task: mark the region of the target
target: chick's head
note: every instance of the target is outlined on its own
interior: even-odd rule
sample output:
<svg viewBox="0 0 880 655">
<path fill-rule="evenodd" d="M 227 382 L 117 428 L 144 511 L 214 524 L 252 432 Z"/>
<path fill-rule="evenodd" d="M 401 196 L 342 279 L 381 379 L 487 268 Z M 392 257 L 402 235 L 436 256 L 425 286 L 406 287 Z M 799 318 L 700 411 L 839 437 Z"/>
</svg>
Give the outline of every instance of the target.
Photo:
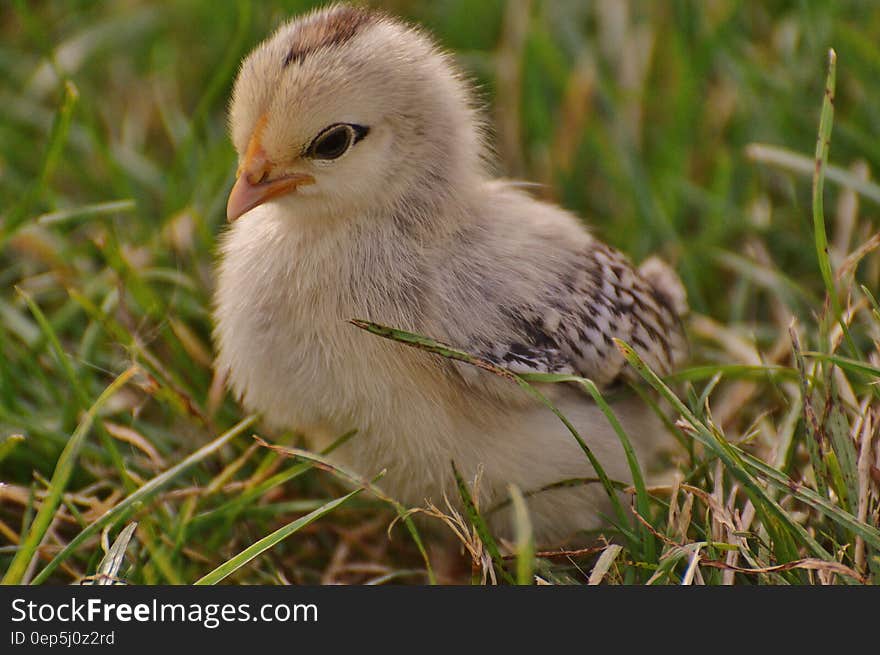
<svg viewBox="0 0 880 655">
<path fill-rule="evenodd" d="M 315 221 L 378 214 L 402 202 L 413 205 L 435 202 L 445 194 L 453 194 L 480 172 L 481 133 L 468 86 L 445 56 L 423 33 L 383 14 L 344 5 L 335 5 L 284 24 L 244 60 L 236 81 L 230 108 L 230 133 L 239 158 L 238 174 L 226 208 L 230 222 L 258 207 L 276 204 L 298 220 Z"/>
</svg>

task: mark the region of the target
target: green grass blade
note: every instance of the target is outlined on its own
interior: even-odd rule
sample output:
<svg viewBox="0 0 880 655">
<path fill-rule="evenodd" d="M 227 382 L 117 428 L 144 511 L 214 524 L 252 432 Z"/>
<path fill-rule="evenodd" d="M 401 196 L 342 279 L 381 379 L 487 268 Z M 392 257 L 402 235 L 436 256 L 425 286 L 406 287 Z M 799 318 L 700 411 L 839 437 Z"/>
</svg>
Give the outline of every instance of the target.
<svg viewBox="0 0 880 655">
<path fill-rule="evenodd" d="M 786 381 L 793 381 L 797 379 L 798 373 L 796 369 L 788 366 L 776 365 L 771 364 L 760 366 L 728 364 L 720 364 L 718 365 L 695 366 L 682 369 L 664 377 L 666 381 L 673 383 L 710 379 L 719 374 L 725 379 L 762 380 L 768 379 Z"/>
<path fill-rule="evenodd" d="M 66 209 L 58 210 L 41 215 L 36 220 L 37 224 L 51 226 L 66 225 L 96 216 L 109 215 L 133 211 L 137 208 L 135 201 L 131 199 L 120 200 L 97 203 Z"/>
<path fill-rule="evenodd" d="M 827 166 L 834 111 L 834 98 L 836 74 L 836 53 L 830 49 L 828 59 L 828 72 L 825 85 L 816 148 L 812 192 L 813 223 L 815 246 L 821 274 L 836 317 L 841 315 L 840 302 L 837 292 L 830 260 L 828 243 L 825 225 L 823 196 L 825 174 Z"/>
<path fill-rule="evenodd" d="M 751 160 L 767 164 L 805 175 L 815 175 L 815 159 L 780 147 L 761 143 L 751 143 L 746 148 L 746 156 Z M 825 167 L 825 176 L 827 180 L 846 188 L 851 188 L 865 198 L 880 205 L 880 185 L 874 182 L 860 179 L 847 170 L 830 164 Z"/>
<path fill-rule="evenodd" d="M 839 478 L 836 484 L 836 491 L 842 507 L 849 512 L 854 514 L 858 504 L 859 491 L 858 454 L 850 434 L 849 425 L 841 406 L 839 398 L 834 398 L 826 420 L 826 429 L 830 439 L 832 451 L 834 455 L 839 473 Z"/>
<path fill-rule="evenodd" d="M 650 504 L 645 482 L 635 451 L 628 436 L 611 408 L 593 381 L 579 376 L 537 374 L 531 375 L 527 374 L 519 376 L 526 380 L 559 383 L 570 382 L 578 384 L 589 394 L 605 416 L 621 443 L 633 481 L 633 485 L 636 491 L 636 502 L 637 510 L 644 519 L 648 520 L 650 513 Z M 639 543 L 644 549 L 642 555 L 647 562 L 654 562 L 656 558 L 656 548 L 655 537 L 643 523 L 636 521 L 637 527 L 641 536 Z"/>
<path fill-rule="evenodd" d="M 874 381 L 880 381 L 880 368 L 871 365 L 865 362 L 837 355 L 808 351 L 803 353 L 804 356 L 830 362 L 845 370 L 861 374 L 870 378 Z"/>
<path fill-rule="evenodd" d="M 821 405 L 821 399 L 817 390 L 809 383 L 808 376 L 797 333 L 792 326 L 790 332 L 793 356 L 798 368 L 806 447 L 813 471 L 817 489 L 822 496 L 826 498 L 828 491 L 828 481 L 830 476 L 825 455 L 828 451 L 823 430 L 816 415 L 815 407 L 817 403 Z"/>
<path fill-rule="evenodd" d="M 51 523 L 76 465 L 77 458 L 97 414 L 101 407 L 129 381 L 138 370 L 131 367 L 118 376 L 104 391 L 86 412 L 58 459 L 47 494 L 40 507 L 26 537 L 22 542 L 2 580 L 2 584 L 17 584 L 21 583 L 29 564 Z"/>
<path fill-rule="evenodd" d="M 33 580 L 34 584 L 42 583 L 81 543 L 102 529 L 123 517 L 139 503 L 147 499 L 182 473 L 218 451 L 229 442 L 255 423 L 258 417 L 251 414 L 211 442 L 202 447 L 171 468 L 147 482 L 92 523 L 65 546 Z"/>
<path fill-rule="evenodd" d="M 28 219 L 29 213 L 39 198 L 45 194 L 46 187 L 54 171 L 58 164 L 66 142 L 73 111 L 79 99 L 79 93 L 76 86 L 71 81 L 67 80 L 64 85 L 64 94 L 59 108 L 53 122 L 41 168 L 39 177 L 31 183 L 20 200 L 5 218 L 3 223 L 0 227 L 0 247 Z"/>
<path fill-rule="evenodd" d="M 516 580 L 518 585 L 531 585 L 534 581 L 534 568 L 535 546 L 533 530 L 526 502 L 522 492 L 519 488 L 512 484 L 508 487 L 512 502 L 516 557 Z"/>
<path fill-rule="evenodd" d="M 322 456 L 304 450 L 271 444 L 256 436 L 253 437 L 263 446 L 289 457 L 300 458 L 318 467 L 361 487 L 366 488 L 378 498 L 392 506 L 405 526 L 418 549 L 425 564 L 430 584 L 436 584 L 436 579 L 424 544 L 412 518 L 406 508 L 395 499 L 389 496 L 371 481 L 366 480 L 342 467 L 329 461 Z M 383 469 L 379 477 L 385 474 Z"/>
<path fill-rule="evenodd" d="M 13 452 L 19 445 L 25 441 L 25 437 L 20 434 L 12 434 L 5 438 L 0 444 L 0 463 Z"/>
<path fill-rule="evenodd" d="M 37 322 L 46 338 L 67 382 L 78 402 L 79 407 L 84 408 L 88 403 L 88 399 L 85 391 L 67 354 L 64 350 L 55 331 L 41 309 L 29 294 L 17 286 L 16 291 L 24 300 Z"/>
<path fill-rule="evenodd" d="M 328 503 L 308 514 L 295 520 L 261 539 L 195 582 L 194 585 L 213 585 L 223 580 L 234 572 L 297 531 L 319 519 L 361 492 L 364 488 L 360 488 Z"/>
<path fill-rule="evenodd" d="M 790 493 L 796 498 L 827 517 L 848 531 L 863 538 L 865 542 L 875 548 L 880 550 L 880 530 L 874 526 L 861 522 L 853 515 L 844 511 L 814 491 L 796 482 L 781 472 L 751 454 L 741 452 L 742 459 L 748 467 L 779 490 Z"/>
<path fill-rule="evenodd" d="M 843 311 L 832 268 L 825 224 L 824 209 L 824 181 L 827 168 L 834 113 L 834 98 L 836 82 L 836 52 L 831 48 L 828 53 L 828 71 L 825 84 L 815 156 L 815 168 L 812 189 L 812 203 L 814 238 L 819 266 L 828 297 L 830 298 L 833 315 L 822 321 L 823 342 L 827 336 L 828 327 L 834 321 L 838 322 L 842 330 L 851 353 L 856 355 L 858 351 L 843 316 Z"/>
</svg>

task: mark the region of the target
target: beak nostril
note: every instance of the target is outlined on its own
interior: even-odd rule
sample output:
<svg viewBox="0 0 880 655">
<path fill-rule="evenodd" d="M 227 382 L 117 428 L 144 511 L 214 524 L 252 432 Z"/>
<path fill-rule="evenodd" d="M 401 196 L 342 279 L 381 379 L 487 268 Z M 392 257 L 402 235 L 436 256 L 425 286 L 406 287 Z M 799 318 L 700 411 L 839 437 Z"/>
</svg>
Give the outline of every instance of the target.
<svg viewBox="0 0 880 655">
<path fill-rule="evenodd" d="M 264 169 L 256 173 L 248 173 L 246 177 L 249 183 L 254 186 L 260 185 L 265 183 L 269 181 L 269 173 L 268 169 Z"/>
</svg>

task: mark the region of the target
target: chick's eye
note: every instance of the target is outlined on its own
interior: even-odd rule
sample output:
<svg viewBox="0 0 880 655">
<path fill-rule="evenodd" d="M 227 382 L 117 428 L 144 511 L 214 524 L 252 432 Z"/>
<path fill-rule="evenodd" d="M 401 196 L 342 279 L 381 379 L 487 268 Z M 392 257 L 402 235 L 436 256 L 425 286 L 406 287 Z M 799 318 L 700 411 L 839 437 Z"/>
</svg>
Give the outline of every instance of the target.
<svg viewBox="0 0 880 655">
<path fill-rule="evenodd" d="M 355 143 L 366 135 L 368 128 L 349 124 L 340 124 L 330 126 L 323 131 L 313 140 L 308 149 L 307 155 L 314 159 L 331 160 L 339 158 Z"/>
</svg>

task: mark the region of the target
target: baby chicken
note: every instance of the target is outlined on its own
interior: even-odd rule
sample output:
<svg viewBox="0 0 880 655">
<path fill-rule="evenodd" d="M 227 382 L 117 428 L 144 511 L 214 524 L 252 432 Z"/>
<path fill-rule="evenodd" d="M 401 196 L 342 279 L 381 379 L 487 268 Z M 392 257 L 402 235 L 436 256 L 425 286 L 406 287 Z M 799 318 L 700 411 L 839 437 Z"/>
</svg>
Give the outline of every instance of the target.
<svg viewBox="0 0 880 655">
<path fill-rule="evenodd" d="M 595 239 L 575 216 L 489 175 L 483 129 L 471 90 L 450 59 L 422 32 L 380 12 L 337 4 L 288 22 L 244 60 L 235 85 L 230 112 L 231 135 L 241 163 L 226 208 L 231 226 L 222 239 L 216 293 L 217 366 L 240 401 L 275 427 L 300 431 L 319 449 L 353 428 L 359 433 L 332 456 L 366 476 L 388 469 L 380 484 L 392 495 L 410 505 L 456 497 L 451 462 L 470 480 L 481 470 L 480 503 L 485 510 L 507 498 L 510 482 L 527 493 L 566 479 L 596 477 L 585 456 L 558 418 L 514 384 L 491 373 L 371 335 L 348 322 L 356 317 L 428 336 L 518 372 L 576 373 L 608 388 L 634 377 L 611 340 L 615 336 L 632 345 L 658 374 L 669 373 L 685 357 L 686 345 L 680 319 L 686 308 L 684 290 L 674 273 L 656 258 L 636 269 L 623 255 Z M 600 524 L 606 498 L 600 485 L 590 484 L 536 493 L 528 501 L 538 541 L 549 542 Z M 542 385 L 541 389 L 576 426 L 612 479 L 630 477 L 619 442 L 602 413 L 581 389 L 565 385 Z M 612 404 L 644 464 L 664 441 L 660 420 L 636 396 L 617 392 Z M 509 517 L 495 513 L 499 530 L 509 525 Z"/>
</svg>

